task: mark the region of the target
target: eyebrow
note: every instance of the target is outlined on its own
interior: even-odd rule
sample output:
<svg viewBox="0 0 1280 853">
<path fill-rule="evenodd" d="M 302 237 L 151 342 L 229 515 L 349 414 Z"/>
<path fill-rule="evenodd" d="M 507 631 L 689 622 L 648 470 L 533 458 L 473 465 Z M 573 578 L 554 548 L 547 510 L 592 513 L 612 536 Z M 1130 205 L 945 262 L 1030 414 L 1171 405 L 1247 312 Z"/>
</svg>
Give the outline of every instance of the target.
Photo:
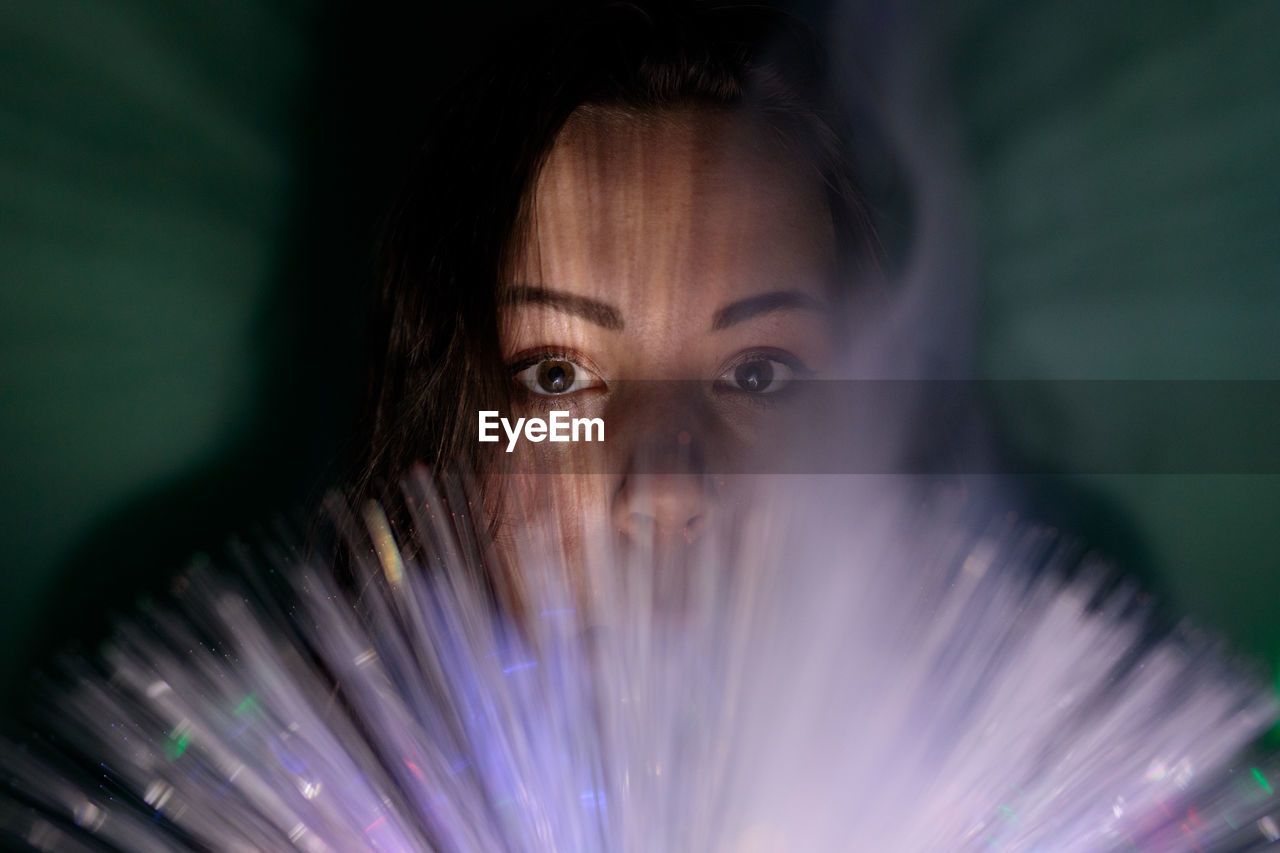
<svg viewBox="0 0 1280 853">
<path fill-rule="evenodd" d="M 607 303 L 586 297 L 561 292 L 535 286 L 516 286 L 509 289 L 506 295 L 508 301 L 512 303 L 528 303 L 545 305 L 557 310 L 576 315 L 595 324 L 611 330 L 622 330 L 625 324 L 618 310 Z"/>
<path fill-rule="evenodd" d="M 730 304 L 716 312 L 711 326 L 711 330 L 720 330 L 766 313 L 782 310 L 808 310 L 825 314 L 829 309 L 821 300 L 798 291 L 775 291 L 747 298 Z"/>
</svg>

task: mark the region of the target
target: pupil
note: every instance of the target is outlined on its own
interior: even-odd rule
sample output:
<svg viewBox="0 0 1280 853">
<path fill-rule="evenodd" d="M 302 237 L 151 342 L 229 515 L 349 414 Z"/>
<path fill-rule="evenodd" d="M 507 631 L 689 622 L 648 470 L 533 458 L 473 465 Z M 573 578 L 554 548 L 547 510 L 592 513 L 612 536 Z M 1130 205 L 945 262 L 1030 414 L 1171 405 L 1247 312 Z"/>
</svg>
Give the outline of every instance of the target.
<svg viewBox="0 0 1280 853">
<path fill-rule="evenodd" d="M 561 393 L 571 386 L 573 381 L 573 371 L 572 366 L 565 362 L 545 362 L 539 372 L 539 384 L 543 390 L 552 393 Z"/>
<path fill-rule="evenodd" d="M 773 377 L 773 370 L 771 364 L 767 361 L 757 361 L 743 364 L 738 366 L 735 371 L 735 380 L 742 389 L 751 393 L 759 393 L 763 391 L 771 384 Z"/>
</svg>

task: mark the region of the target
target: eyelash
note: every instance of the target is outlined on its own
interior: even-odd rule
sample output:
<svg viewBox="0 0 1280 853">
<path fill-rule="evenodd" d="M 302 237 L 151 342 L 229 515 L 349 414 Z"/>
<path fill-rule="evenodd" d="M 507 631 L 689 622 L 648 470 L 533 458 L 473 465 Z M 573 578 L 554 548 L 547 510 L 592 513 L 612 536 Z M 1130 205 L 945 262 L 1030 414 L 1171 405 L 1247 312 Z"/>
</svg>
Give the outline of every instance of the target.
<svg viewBox="0 0 1280 853">
<path fill-rule="evenodd" d="M 516 354 L 506 365 L 513 375 L 522 370 L 546 360 L 561 360 L 570 362 L 592 372 L 597 373 L 590 361 L 578 353 L 571 350 L 560 348 L 549 347 L 530 350 Z"/>
</svg>

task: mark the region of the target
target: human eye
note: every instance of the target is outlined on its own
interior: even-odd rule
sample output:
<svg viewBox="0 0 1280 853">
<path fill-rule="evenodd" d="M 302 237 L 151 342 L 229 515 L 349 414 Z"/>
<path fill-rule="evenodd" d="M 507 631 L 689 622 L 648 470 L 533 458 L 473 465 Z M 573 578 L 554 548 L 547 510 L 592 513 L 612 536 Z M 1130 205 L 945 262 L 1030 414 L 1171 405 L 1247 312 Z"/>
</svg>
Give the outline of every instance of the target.
<svg viewBox="0 0 1280 853">
<path fill-rule="evenodd" d="M 518 385 L 534 395 L 546 397 L 566 396 L 592 389 L 603 387 L 604 383 L 597 375 L 567 355 L 552 353 L 542 353 L 522 359 L 512 365 L 513 378 Z"/>
<path fill-rule="evenodd" d="M 741 356 L 715 379 L 717 389 L 739 392 L 754 396 L 763 396 L 777 394 L 787 389 L 795 379 L 814 375 L 799 359 L 789 353 L 777 350 L 747 352 Z"/>
</svg>

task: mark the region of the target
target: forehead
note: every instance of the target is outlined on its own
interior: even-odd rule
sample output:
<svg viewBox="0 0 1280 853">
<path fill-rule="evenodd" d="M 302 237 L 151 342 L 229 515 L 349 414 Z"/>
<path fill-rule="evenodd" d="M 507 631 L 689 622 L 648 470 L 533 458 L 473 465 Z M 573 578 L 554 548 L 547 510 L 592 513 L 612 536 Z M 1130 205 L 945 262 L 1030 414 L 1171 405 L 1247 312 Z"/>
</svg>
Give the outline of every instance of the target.
<svg viewBox="0 0 1280 853">
<path fill-rule="evenodd" d="M 573 115 L 558 137 L 536 182 L 519 238 L 512 278 L 609 301 L 633 312 L 669 308 L 709 311 L 728 300 L 779 289 L 822 290 L 834 260 L 834 239 L 829 212 L 817 176 L 794 159 L 760 122 L 720 109 L 692 108 L 639 113 L 603 108 L 583 108 Z"/>
</svg>

